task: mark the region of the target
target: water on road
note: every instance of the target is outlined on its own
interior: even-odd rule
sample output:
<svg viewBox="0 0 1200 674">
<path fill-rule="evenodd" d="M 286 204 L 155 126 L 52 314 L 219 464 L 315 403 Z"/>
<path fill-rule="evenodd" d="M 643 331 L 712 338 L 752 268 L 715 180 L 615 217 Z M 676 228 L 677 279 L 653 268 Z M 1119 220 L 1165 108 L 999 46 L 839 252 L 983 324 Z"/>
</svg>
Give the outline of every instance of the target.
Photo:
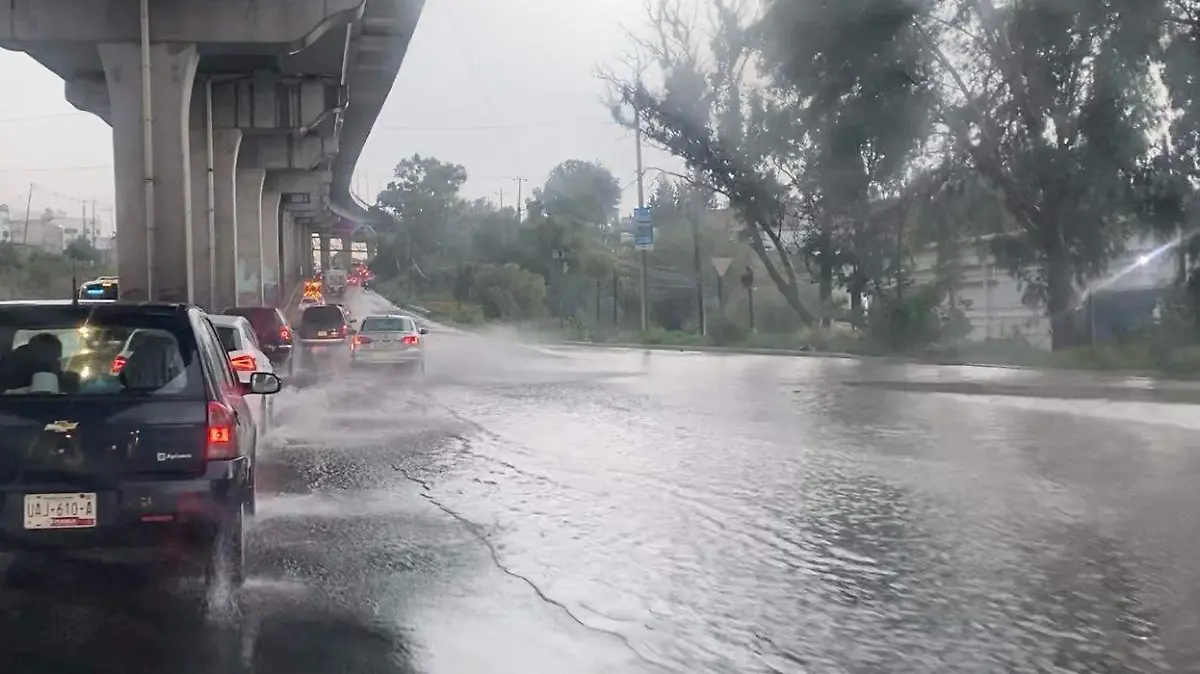
<svg viewBox="0 0 1200 674">
<path fill-rule="evenodd" d="M 359 672 L 1188 672 L 1200 659 L 1200 565 L 1193 550 L 1200 537 L 1200 460 L 1192 448 L 1200 420 L 1189 406 L 954 394 L 847 385 L 861 381 L 1022 380 L 1035 376 L 1016 371 L 902 366 L 846 360 L 523 347 L 436 329 L 428 338 L 429 376 L 421 383 L 368 372 L 278 396 L 279 423 L 261 458 L 259 514 L 250 533 L 250 581 L 232 606 L 197 601 L 171 581 L 119 577 L 113 569 L 58 568 L 49 582 L 0 590 L 0 647 L 6 671 Z"/>
</svg>

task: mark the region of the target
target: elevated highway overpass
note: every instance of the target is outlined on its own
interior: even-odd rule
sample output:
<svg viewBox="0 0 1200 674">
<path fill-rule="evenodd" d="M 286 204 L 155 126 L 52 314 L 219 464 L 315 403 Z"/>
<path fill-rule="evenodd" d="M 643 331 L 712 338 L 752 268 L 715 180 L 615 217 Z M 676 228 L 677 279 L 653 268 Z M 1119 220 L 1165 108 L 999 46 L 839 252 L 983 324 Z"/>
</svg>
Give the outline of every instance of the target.
<svg viewBox="0 0 1200 674">
<path fill-rule="evenodd" d="M 397 74 L 418 21 L 424 0 L 0 0 L 0 47 L 25 52 L 65 79 L 65 96 L 75 107 L 98 115 L 113 127 L 119 273 L 123 298 L 195 302 L 210 307 L 280 301 L 282 292 L 312 270 L 314 233 L 327 251 L 329 236 L 368 216 L 349 188 L 354 167 Z"/>
</svg>

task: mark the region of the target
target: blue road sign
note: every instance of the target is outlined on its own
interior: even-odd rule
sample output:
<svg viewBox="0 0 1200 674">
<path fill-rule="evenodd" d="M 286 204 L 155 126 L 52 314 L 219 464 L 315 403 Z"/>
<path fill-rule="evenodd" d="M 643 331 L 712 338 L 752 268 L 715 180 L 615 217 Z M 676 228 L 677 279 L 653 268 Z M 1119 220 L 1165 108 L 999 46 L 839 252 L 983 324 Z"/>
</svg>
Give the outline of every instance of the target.
<svg viewBox="0 0 1200 674">
<path fill-rule="evenodd" d="M 647 224 L 651 223 L 651 209 L 647 207 L 634 209 L 634 222 L 641 224 Z"/>
<path fill-rule="evenodd" d="M 648 223 L 642 223 L 638 222 L 636 226 L 634 234 L 634 244 L 636 249 L 643 250 L 652 250 L 654 241 L 654 230 L 652 225 Z"/>
</svg>

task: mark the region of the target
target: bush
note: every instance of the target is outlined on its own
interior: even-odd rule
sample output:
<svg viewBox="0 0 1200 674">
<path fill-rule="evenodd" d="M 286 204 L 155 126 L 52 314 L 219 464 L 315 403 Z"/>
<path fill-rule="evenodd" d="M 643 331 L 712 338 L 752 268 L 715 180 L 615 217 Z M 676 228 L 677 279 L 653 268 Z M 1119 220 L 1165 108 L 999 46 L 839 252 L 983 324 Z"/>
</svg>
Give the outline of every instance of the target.
<svg viewBox="0 0 1200 674">
<path fill-rule="evenodd" d="M 710 343 L 716 346 L 729 346 L 737 344 L 743 341 L 746 336 L 746 330 L 737 324 L 722 316 L 718 316 L 709 321 L 708 326 L 708 336 Z"/>
</svg>

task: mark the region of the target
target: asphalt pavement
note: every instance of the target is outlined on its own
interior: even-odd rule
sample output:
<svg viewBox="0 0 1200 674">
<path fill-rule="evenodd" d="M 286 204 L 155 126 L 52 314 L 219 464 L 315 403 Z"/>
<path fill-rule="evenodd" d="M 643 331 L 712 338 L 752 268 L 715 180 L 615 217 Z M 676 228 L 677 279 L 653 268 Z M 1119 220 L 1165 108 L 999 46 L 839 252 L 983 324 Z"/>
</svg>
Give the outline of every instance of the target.
<svg viewBox="0 0 1200 674">
<path fill-rule="evenodd" d="M 1194 450 L 1200 419 L 1191 405 L 1130 401 L 1078 400 L 900 386 L 896 382 L 1038 383 L 1037 375 L 1016 371 L 910 366 L 837 359 L 524 347 L 431 325 L 425 381 L 366 371 L 277 396 L 278 424 L 261 455 L 259 513 L 250 532 L 250 581 L 237 597 L 200 597 L 188 583 L 110 568 L 71 566 L 46 570 L 43 581 L 0 588 L 0 654 L 4 672 L 280 672 L 574 673 L 603 672 L 1188 672 L 1200 661 L 1199 456 Z M 364 294 L 350 305 L 359 315 L 386 307 Z"/>
</svg>

